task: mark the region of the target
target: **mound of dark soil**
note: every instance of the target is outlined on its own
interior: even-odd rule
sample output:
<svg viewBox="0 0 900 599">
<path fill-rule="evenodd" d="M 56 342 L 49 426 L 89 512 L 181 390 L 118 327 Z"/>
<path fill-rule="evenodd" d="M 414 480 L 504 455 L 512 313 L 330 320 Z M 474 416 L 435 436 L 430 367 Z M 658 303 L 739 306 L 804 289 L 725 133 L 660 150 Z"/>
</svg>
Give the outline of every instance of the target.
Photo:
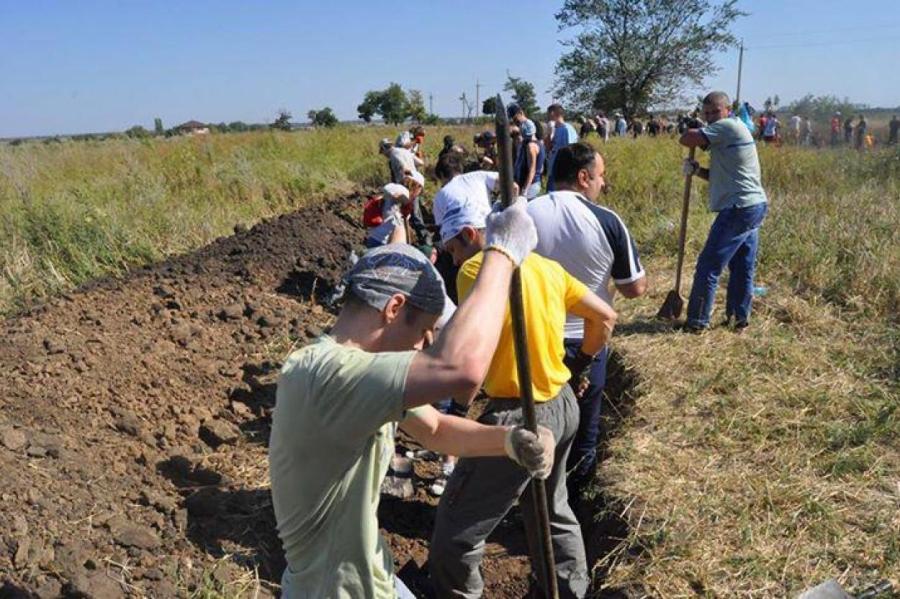
<svg viewBox="0 0 900 599">
<path fill-rule="evenodd" d="M 0 596 L 171 597 L 200 589 L 223 590 L 229 595 L 275 592 L 284 564 L 271 509 L 266 453 L 277 372 L 290 349 L 320 334 L 333 317 L 321 305 L 331 294 L 363 234 L 357 226 L 361 202 L 345 200 L 310 207 L 242 230 L 193 253 L 136 271 L 124 278 L 100 280 L 0 324 L 0 519 Z M 425 561 L 436 501 L 424 491 L 437 464 L 420 462 L 414 498 L 406 500 L 385 499 L 379 515 L 404 575 L 415 588 Z M 521 525 L 514 513 L 491 538 L 484 564 L 487 597 L 520 597 L 526 593 L 529 568 Z"/>
</svg>

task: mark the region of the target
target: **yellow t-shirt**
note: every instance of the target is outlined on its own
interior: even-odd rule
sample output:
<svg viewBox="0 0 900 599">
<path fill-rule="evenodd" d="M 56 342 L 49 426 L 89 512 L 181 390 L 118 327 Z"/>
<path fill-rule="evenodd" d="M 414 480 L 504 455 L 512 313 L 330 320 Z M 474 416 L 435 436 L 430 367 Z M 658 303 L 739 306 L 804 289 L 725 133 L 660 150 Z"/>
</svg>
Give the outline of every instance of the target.
<svg viewBox="0 0 900 599">
<path fill-rule="evenodd" d="M 564 326 L 568 310 L 582 299 L 588 291 L 587 287 L 569 274 L 556 262 L 532 253 L 525 260 L 520 267 L 523 290 L 523 299 L 526 333 L 535 402 L 543 402 L 554 398 L 572 375 L 563 363 L 564 351 Z M 483 387 L 489 396 L 500 398 L 514 398 L 520 395 L 510 312 L 508 306 L 498 346 L 493 358 Z M 481 252 L 464 263 L 458 272 L 457 285 L 460 301 L 464 300 L 470 292 L 482 264 L 483 256 Z"/>
</svg>

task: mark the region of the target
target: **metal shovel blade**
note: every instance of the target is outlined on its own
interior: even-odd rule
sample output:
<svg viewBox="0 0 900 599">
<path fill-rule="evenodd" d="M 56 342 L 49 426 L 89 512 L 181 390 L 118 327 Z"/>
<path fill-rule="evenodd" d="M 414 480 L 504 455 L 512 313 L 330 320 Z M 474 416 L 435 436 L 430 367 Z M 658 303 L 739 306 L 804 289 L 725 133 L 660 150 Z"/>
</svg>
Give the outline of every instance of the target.
<svg viewBox="0 0 900 599">
<path fill-rule="evenodd" d="M 681 316 L 684 302 L 679 293 L 672 289 L 668 294 L 662 306 L 657 314 L 657 318 L 671 321 L 676 320 Z"/>
<path fill-rule="evenodd" d="M 825 582 L 802 593 L 797 599 L 854 599 L 833 579 Z"/>
</svg>

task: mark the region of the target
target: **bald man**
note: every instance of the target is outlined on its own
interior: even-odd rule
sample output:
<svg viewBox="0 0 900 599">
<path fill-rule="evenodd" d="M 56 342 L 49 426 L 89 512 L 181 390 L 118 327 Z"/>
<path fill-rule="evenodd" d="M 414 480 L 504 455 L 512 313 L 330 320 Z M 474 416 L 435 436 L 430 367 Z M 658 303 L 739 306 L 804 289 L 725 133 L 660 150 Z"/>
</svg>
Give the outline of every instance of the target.
<svg viewBox="0 0 900 599">
<path fill-rule="evenodd" d="M 697 161 L 685 160 L 682 171 L 686 175 L 696 175 L 709 182 L 709 209 L 717 214 L 704 247 L 698 259 L 688 305 L 685 329 L 692 332 L 702 332 L 708 328 L 720 274 L 727 264 L 730 273 L 726 301 L 726 325 L 734 319 L 735 330 L 740 333 L 748 326 L 752 300 L 753 283 L 759 238 L 759 230 L 767 212 L 767 196 L 762 186 L 759 161 L 756 146 L 750 131 L 740 120 L 730 115 L 730 100 L 724 92 L 712 92 L 703 99 L 703 111 L 707 126 L 685 130 L 679 141 L 684 146 L 709 150 L 710 168 L 702 168 Z"/>
</svg>

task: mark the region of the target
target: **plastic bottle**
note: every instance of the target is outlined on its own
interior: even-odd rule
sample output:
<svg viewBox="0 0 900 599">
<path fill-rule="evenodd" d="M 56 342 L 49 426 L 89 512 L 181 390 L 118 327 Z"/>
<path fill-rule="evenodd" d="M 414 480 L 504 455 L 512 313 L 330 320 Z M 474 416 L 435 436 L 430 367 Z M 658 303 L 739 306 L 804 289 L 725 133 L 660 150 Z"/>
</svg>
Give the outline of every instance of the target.
<svg viewBox="0 0 900 599">
<path fill-rule="evenodd" d="M 753 296 L 758 297 L 763 297 L 767 295 L 768 291 L 768 287 L 760 285 L 761 286 L 753 286 Z"/>
</svg>

